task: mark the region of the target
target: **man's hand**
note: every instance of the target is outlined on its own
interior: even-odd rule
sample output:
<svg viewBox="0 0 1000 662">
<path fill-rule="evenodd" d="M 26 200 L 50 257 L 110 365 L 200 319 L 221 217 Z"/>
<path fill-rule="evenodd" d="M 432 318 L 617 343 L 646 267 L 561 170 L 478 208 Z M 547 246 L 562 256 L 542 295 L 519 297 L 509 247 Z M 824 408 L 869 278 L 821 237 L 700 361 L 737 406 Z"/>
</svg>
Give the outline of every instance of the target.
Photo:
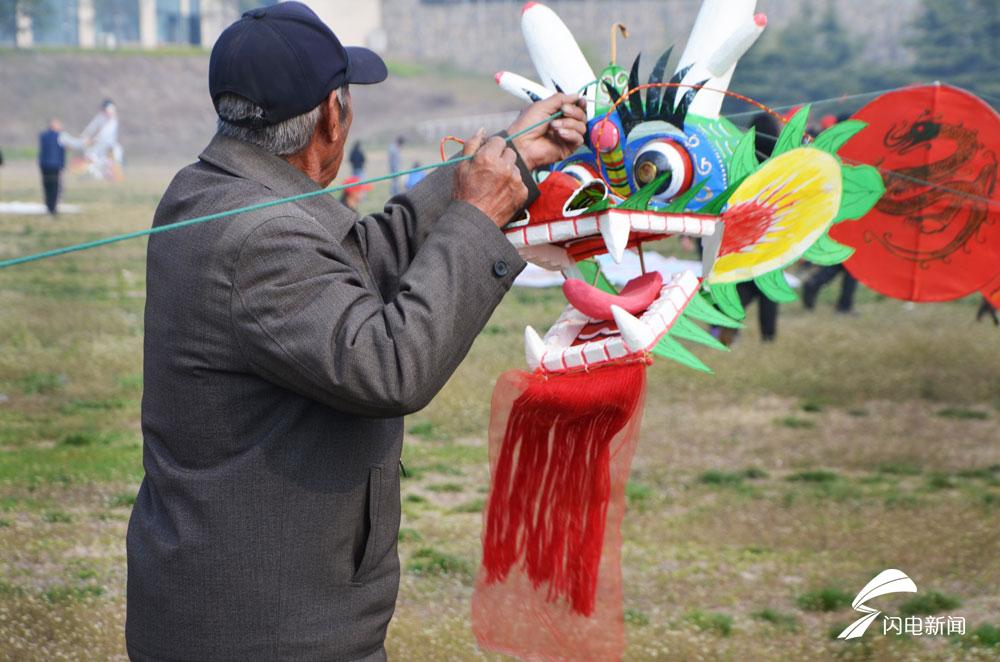
<svg viewBox="0 0 1000 662">
<path fill-rule="evenodd" d="M 508 130 L 508 134 L 512 135 L 560 111 L 564 114 L 550 123 L 542 125 L 514 139 L 513 144 L 529 169 L 533 170 L 556 162 L 566 158 L 583 144 L 586 130 L 586 115 L 581 105 L 581 98 L 575 94 L 556 94 L 526 108 Z"/>
<path fill-rule="evenodd" d="M 485 130 L 480 130 L 474 137 L 466 142 L 463 153 L 467 156 L 475 155 L 473 159 L 461 163 L 457 168 L 453 199 L 464 201 L 478 208 L 499 227 L 504 226 L 527 201 L 528 192 L 516 163 L 517 155 L 501 137 L 494 137 L 485 142 Z"/>
</svg>

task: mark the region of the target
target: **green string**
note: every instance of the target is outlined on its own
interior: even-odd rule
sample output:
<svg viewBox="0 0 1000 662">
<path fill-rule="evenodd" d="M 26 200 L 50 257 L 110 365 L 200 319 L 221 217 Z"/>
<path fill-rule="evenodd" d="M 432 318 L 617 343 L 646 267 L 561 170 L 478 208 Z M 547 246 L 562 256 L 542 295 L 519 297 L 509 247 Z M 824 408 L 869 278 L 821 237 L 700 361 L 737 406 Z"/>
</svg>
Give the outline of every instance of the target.
<svg viewBox="0 0 1000 662">
<path fill-rule="evenodd" d="M 474 155 L 457 157 L 440 163 L 431 164 L 368 179 L 352 184 L 343 184 L 280 199 L 198 217 L 147 229 L 121 234 L 19 257 L 0 261 L 0 269 L 103 246 L 122 241 L 167 232 L 240 214 L 298 201 L 321 195 L 334 193 L 360 185 L 376 183 L 419 172 L 455 164 L 474 158 Z M 562 116 L 562 110 L 515 133 L 505 139 L 508 143 L 525 134 Z"/>
</svg>

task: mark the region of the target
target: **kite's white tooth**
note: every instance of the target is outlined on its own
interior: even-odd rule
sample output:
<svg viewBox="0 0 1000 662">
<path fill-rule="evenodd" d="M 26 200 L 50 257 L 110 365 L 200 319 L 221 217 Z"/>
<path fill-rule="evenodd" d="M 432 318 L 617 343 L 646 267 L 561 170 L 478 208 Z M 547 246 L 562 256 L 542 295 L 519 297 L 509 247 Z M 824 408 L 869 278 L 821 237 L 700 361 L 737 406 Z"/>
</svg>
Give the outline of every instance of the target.
<svg viewBox="0 0 1000 662">
<path fill-rule="evenodd" d="M 533 370 L 538 368 L 546 351 L 546 347 L 544 342 L 537 332 L 530 325 L 525 327 L 525 356 L 529 367 Z"/>
<path fill-rule="evenodd" d="M 648 231 L 651 229 L 650 216 L 647 212 L 632 212 L 630 215 L 630 220 L 633 231 Z"/>
<path fill-rule="evenodd" d="M 656 340 L 656 335 L 649 326 L 618 306 L 612 304 L 611 309 L 615 322 L 628 349 L 633 352 L 643 351 L 650 348 Z"/>
<path fill-rule="evenodd" d="M 624 256 L 631 230 L 631 223 L 628 216 L 611 213 L 601 217 L 600 231 L 609 253 L 616 263 L 620 264 Z"/>
</svg>

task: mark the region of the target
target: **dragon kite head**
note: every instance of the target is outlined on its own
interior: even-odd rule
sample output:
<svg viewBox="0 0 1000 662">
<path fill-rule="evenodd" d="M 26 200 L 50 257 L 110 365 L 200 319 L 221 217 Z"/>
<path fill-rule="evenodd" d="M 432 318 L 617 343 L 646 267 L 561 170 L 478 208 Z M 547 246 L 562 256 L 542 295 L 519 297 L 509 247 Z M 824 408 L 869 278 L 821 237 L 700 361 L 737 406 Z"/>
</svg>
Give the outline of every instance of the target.
<svg viewBox="0 0 1000 662">
<path fill-rule="evenodd" d="M 723 348 L 692 319 L 718 326 L 736 326 L 744 315 L 735 286 L 751 279 L 771 298 L 782 302 L 796 298 L 784 279 L 783 268 L 804 256 L 822 265 L 840 262 L 852 253 L 826 235 L 833 223 L 864 215 L 884 192 L 880 175 L 873 168 L 843 166 L 835 151 L 865 125 L 848 121 L 830 128 L 810 144 L 803 144 L 809 107 L 801 108 L 780 131 L 771 154 L 759 161 L 754 130 L 744 131 L 719 114 L 735 65 L 767 26 L 765 16 L 755 13 L 755 0 L 719 0 L 706 0 L 674 73 L 666 79 L 672 48 L 658 58 L 644 84 L 638 56 L 627 73 L 613 61 L 596 76 L 569 30 L 551 9 L 532 1 L 521 12 L 525 43 L 542 83 L 505 71 L 496 76 L 503 89 L 531 102 L 561 91 L 582 93 L 589 122 L 584 148 L 539 176 L 541 196 L 521 217 L 504 227 L 506 235 L 528 261 L 563 273 L 569 306 L 543 339 L 530 326 L 526 331 L 526 355 L 530 368 L 546 372 L 583 370 L 609 363 L 649 359 L 650 354 L 665 356 L 704 371 L 708 368 L 676 339 Z M 603 276 L 594 258 L 606 254 L 620 264 L 627 251 L 676 234 L 700 240 L 703 249 L 702 272 L 687 271 L 664 279 L 658 272 L 639 273 L 618 292 Z"/>
</svg>

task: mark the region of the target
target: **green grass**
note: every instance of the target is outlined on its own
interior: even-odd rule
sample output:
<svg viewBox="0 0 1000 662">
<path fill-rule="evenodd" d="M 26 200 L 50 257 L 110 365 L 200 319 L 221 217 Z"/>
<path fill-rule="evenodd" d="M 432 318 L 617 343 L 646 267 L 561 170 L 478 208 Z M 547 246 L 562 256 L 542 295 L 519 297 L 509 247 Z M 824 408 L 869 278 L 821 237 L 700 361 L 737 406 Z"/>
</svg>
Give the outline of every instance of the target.
<svg viewBox="0 0 1000 662">
<path fill-rule="evenodd" d="M 835 472 L 827 470 L 806 470 L 793 473 L 787 476 L 786 480 L 794 482 L 812 483 L 821 484 L 830 483 L 839 480 L 840 476 Z"/>
<path fill-rule="evenodd" d="M 629 506 L 633 508 L 643 508 L 649 501 L 653 494 L 653 489 L 648 485 L 632 480 L 626 484 L 625 493 Z"/>
<path fill-rule="evenodd" d="M 797 617 L 793 614 L 787 613 L 769 607 L 751 613 L 751 617 L 769 624 L 783 630 L 793 632 L 799 630 L 799 622 Z"/>
<path fill-rule="evenodd" d="M 691 610 L 686 614 L 685 619 L 697 628 L 720 636 L 727 637 L 732 634 L 733 628 L 733 619 L 730 615 L 718 612 L 698 610 Z"/>
<path fill-rule="evenodd" d="M 109 506 L 113 508 L 131 508 L 136 503 L 136 494 L 132 493 L 117 494 L 109 500 Z"/>
<path fill-rule="evenodd" d="M 970 647 L 975 646 L 987 648 L 1000 648 L 1000 628 L 996 625 L 987 623 L 983 623 L 970 630 L 967 636 L 957 639 L 962 644 Z"/>
<path fill-rule="evenodd" d="M 476 513 L 482 512 L 486 504 L 486 500 L 482 498 L 476 498 L 458 505 L 452 508 L 451 512 L 459 514 Z"/>
<path fill-rule="evenodd" d="M 72 515 L 61 511 L 53 510 L 43 513 L 42 518 L 46 523 L 55 524 L 66 524 L 74 522 Z"/>
<path fill-rule="evenodd" d="M 755 480 L 767 478 L 767 472 L 755 467 L 750 467 L 741 471 L 735 472 L 714 469 L 703 472 L 698 477 L 698 482 L 705 485 L 724 486 L 738 486 L 743 484 L 744 480 Z"/>
<path fill-rule="evenodd" d="M 43 597 L 51 603 L 65 602 L 70 601 L 83 601 L 102 596 L 105 592 L 104 588 L 100 586 L 90 585 L 82 586 L 59 586 L 47 589 L 43 593 Z"/>
<path fill-rule="evenodd" d="M 62 389 L 67 380 L 66 375 L 62 374 L 30 372 L 18 379 L 16 384 L 24 395 L 50 395 L 55 393 Z"/>
<path fill-rule="evenodd" d="M 401 527 L 398 533 L 398 538 L 399 542 L 418 542 L 423 540 L 423 537 L 421 533 L 415 529 L 405 527 Z"/>
<path fill-rule="evenodd" d="M 448 482 L 450 483 L 441 483 L 429 485 L 425 488 L 432 492 L 445 493 L 460 493 L 464 491 L 463 485 L 456 483 Z"/>
<path fill-rule="evenodd" d="M 649 625 L 650 619 L 648 615 L 641 610 L 632 608 L 625 608 L 624 613 L 624 622 L 633 626 L 641 627 Z"/>
<path fill-rule="evenodd" d="M 957 488 L 957 483 L 953 478 L 947 474 L 941 473 L 934 473 L 927 477 L 926 485 L 929 490 L 947 490 Z"/>
<path fill-rule="evenodd" d="M 948 595 L 935 591 L 928 591 L 919 593 L 901 604 L 899 608 L 899 613 L 904 616 L 918 615 L 922 616 L 935 614 L 945 611 L 949 611 L 961 606 L 962 602 L 958 597 Z"/>
<path fill-rule="evenodd" d="M 943 418 L 948 418 L 962 420 L 987 420 L 989 417 L 989 413 L 978 410 L 954 407 L 939 410 L 936 415 Z"/>
<path fill-rule="evenodd" d="M 428 441 L 440 438 L 439 433 L 435 428 L 435 425 L 429 421 L 420 421 L 410 426 L 407 430 L 408 433 L 423 440 Z"/>
<path fill-rule="evenodd" d="M 918 475 L 923 471 L 920 467 L 913 463 L 905 461 L 899 461 L 895 462 L 886 462 L 879 465 L 878 471 L 883 474 L 902 476 L 907 476 Z"/>
<path fill-rule="evenodd" d="M 796 598 L 796 604 L 805 611 L 814 612 L 830 612 L 842 610 L 850 606 L 853 596 L 840 588 L 834 587 L 824 587 L 803 593 Z"/>
<path fill-rule="evenodd" d="M 792 416 L 787 416 L 778 419 L 775 421 L 776 425 L 787 428 L 794 429 L 811 429 L 816 427 L 816 423 L 812 420 L 804 419 Z"/>
<path fill-rule="evenodd" d="M 413 574 L 429 576 L 454 575 L 467 576 L 471 574 L 471 564 L 466 560 L 453 555 L 442 552 L 430 547 L 425 547 L 416 551 L 410 558 L 406 565 L 406 569 Z"/>
</svg>

